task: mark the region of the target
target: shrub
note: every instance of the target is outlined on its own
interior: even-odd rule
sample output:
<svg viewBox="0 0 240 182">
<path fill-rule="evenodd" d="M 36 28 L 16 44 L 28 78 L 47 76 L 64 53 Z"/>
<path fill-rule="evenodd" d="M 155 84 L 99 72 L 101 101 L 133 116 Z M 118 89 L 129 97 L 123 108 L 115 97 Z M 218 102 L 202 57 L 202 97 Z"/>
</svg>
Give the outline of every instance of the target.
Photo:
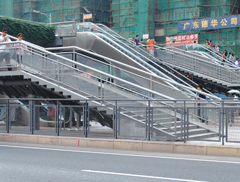
<svg viewBox="0 0 240 182">
<path fill-rule="evenodd" d="M 23 33 L 26 41 L 32 42 L 32 43 L 40 45 L 50 45 L 55 39 L 56 26 L 48 26 L 44 24 L 36 23 L 34 23 L 18 19 L 15 19 L 7 17 L 0 17 L 0 28 L 2 31 L 2 28 L 7 28 L 8 30 L 8 34 L 16 37 L 18 33 Z"/>
</svg>

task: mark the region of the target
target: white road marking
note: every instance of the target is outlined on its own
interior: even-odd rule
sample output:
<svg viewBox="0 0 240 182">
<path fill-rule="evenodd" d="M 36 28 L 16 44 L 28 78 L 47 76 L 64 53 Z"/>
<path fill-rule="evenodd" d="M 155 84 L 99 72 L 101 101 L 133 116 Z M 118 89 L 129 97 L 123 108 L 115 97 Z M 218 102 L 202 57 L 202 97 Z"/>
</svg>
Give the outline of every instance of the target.
<svg viewBox="0 0 240 182">
<path fill-rule="evenodd" d="M 169 157 L 161 156 L 157 156 L 139 155 L 131 154 L 113 153 L 100 152 L 86 151 L 75 150 L 57 149 L 49 148 L 31 147 L 20 146 L 6 145 L 0 145 L 0 147 L 18 148 L 23 149 L 41 150 L 55 151 L 64 152 L 81 153 L 91 154 L 108 155 L 118 156 L 135 157 L 149 158 L 162 159 L 180 160 L 192 161 L 203 162 L 224 163 L 231 164 L 240 164 L 240 162 L 228 161 L 211 160 L 203 159 L 185 158 Z"/>
<path fill-rule="evenodd" d="M 157 179 L 168 180 L 175 181 L 190 182 L 207 182 L 205 181 L 192 180 L 186 179 L 173 178 L 163 177 L 152 176 L 142 175 L 132 174 L 122 173 L 108 172 L 102 171 L 86 170 L 81 170 L 84 172 L 95 173 L 106 174 L 115 175 L 124 176 L 135 177 L 144 178 Z"/>
</svg>

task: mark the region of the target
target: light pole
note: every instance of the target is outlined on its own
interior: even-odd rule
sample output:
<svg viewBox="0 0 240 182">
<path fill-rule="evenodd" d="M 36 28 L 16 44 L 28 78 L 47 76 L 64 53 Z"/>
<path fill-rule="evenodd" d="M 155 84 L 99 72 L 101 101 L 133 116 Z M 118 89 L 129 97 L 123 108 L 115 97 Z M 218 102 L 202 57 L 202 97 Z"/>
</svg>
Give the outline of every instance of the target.
<svg viewBox="0 0 240 182">
<path fill-rule="evenodd" d="M 48 18 L 50 22 L 50 27 L 51 25 L 51 12 L 49 15 L 36 10 L 33 10 L 34 13 L 36 13 L 44 15 Z"/>
</svg>

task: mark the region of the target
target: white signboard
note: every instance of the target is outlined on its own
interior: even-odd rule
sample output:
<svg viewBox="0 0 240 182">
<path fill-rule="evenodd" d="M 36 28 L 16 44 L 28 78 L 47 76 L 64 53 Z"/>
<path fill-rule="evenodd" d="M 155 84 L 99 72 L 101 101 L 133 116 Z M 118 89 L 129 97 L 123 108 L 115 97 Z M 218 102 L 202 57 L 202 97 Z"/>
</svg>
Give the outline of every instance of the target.
<svg viewBox="0 0 240 182">
<path fill-rule="evenodd" d="M 143 39 L 149 39 L 149 34 L 143 34 Z"/>
</svg>

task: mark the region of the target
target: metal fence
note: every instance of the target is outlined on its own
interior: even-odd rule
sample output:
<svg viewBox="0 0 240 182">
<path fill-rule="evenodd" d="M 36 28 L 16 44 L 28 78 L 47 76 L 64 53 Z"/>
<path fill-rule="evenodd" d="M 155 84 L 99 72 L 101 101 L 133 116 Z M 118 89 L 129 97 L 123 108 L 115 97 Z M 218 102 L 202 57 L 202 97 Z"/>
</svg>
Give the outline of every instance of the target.
<svg viewBox="0 0 240 182">
<path fill-rule="evenodd" d="M 44 135 L 70 136 L 85 137 L 94 137 L 121 138 L 147 140 L 176 141 L 187 141 L 194 140 L 222 142 L 240 142 L 240 101 L 216 101 L 182 100 L 173 101 L 171 100 L 76 100 L 67 100 L 74 104 L 69 105 L 63 104 L 66 99 L 40 99 L 36 98 L 26 99 L 19 99 L 7 98 L 5 99 L 0 99 L 0 133 L 7 133 L 33 134 Z M 166 103 L 160 107 L 157 102 Z M 114 103 L 109 106 L 108 102 Z"/>
</svg>

